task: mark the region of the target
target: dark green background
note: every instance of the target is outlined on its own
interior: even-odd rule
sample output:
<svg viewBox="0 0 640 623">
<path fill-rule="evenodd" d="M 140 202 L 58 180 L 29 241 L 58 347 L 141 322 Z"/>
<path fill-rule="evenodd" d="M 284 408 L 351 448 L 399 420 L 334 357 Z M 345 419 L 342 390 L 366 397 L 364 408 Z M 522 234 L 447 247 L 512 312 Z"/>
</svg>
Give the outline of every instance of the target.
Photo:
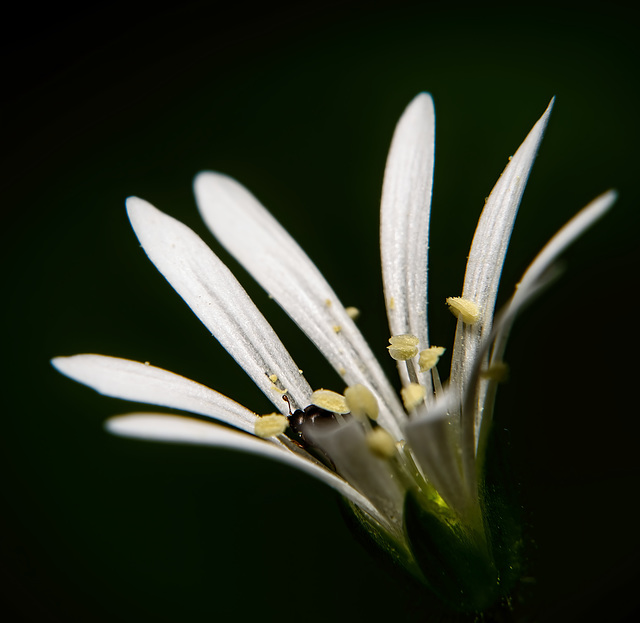
<svg viewBox="0 0 640 623">
<path fill-rule="evenodd" d="M 558 100 L 522 205 L 504 273 L 502 301 L 542 244 L 580 207 L 611 186 L 621 191 L 616 210 L 571 249 L 564 278 L 527 312 L 515 329 L 508 353 L 512 378 L 499 395 L 498 416 L 512 438 L 514 480 L 520 482 L 534 543 L 530 548 L 537 584 L 523 620 L 562 621 L 625 620 L 636 607 L 638 538 L 637 391 L 637 260 L 638 23 L 632 10 L 605 3 L 504 8 L 478 3 L 331 3 L 285 7 L 187 2 L 180 9 L 162 5 L 94 4 L 79 13 L 61 6 L 22 9 L 4 41 L 3 157 L 4 347 L 2 570 L 10 621 L 56 621 L 371 620 L 440 620 L 428 602 L 418 603 L 351 538 L 332 491 L 287 467 L 229 451 L 148 444 L 107 437 L 100 426 L 108 416 L 138 407 L 105 398 L 58 375 L 47 363 L 51 356 L 95 352 L 148 361 L 210 385 L 261 413 L 271 407 L 146 259 L 128 225 L 122 200 L 136 193 L 194 228 L 228 261 L 199 220 L 191 192 L 192 175 L 203 169 L 223 170 L 243 182 L 270 208 L 318 264 L 344 302 L 362 309 L 361 327 L 388 370 L 377 235 L 382 172 L 393 127 L 406 104 L 422 89 L 433 93 L 438 123 L 430 266 L 431 334 L 435 344 L 450 344 L 454 325 L 443 305 L 444 297 L 459 294 L 470 240 L 483 202 L 503 167 L 554 94 Z M 229 259 L 314 386 L 341 387 L 304 337 Z"/>
</svg>

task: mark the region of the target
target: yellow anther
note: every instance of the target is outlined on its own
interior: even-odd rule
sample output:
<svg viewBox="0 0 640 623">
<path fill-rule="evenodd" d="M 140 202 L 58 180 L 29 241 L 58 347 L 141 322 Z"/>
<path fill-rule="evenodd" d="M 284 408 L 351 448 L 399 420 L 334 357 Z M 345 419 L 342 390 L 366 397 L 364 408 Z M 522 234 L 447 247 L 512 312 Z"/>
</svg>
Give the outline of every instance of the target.
<svg viewBox="0 0 640 623">
<path fill-rule="evenodd" d="M 507 380 L 509 372 L 508 364 L 504 362 L 496 362 L 490 366 L 480 374 L 482 378 L 489 379 L 498 382 L 503 382 Z"/>
<path fill-rule="evenodd" d="M 418 346 L 419 340 L 415 335 L 409 334 L 402 334 L 400 335 L 396 335 L 389 338 L 389 342 L 393 345 L 400 344 L 404 344 L 414 346 Z"/>
<path fill-rule="evenodd" d="M 313 392 L 310 400 L 311 404 L 336 414 L 345 414 L 350 412 L 344 396 L 330 390 L 321 389 Z"/>
<path fill-rule="evenodd" d="M 278 378 L 276 374 L 272 374 L 267 378 L 269 378 L 271 382 L 275 384 L 278 380 Z"/>
<path fill-rule="evenodd" d="M 376 457 L 383 459 L 390 459 L 396 454 L 396 445 L 394 439 L 387 431 L 380 427 L 377 427 L 369 432 L 366 437 L 366 442 L 369 449 Z"/>
<path fill-rule="evenodd" d="M 286 394 L 289 391 L 285 388 L 281 388 L 274 384 L 272 384 L 271 387 L 272 390 L 282 395 Z"/>
<path fill-rule="evenodd" d="M 421 372 L 426 372 L 434 367 L 446 349 L 443 347 L 431 346 L 431 347 L 420 352 L 418 363 L 419 363 L 419 368 Z"/>
<path fill-rule="evenodd" d="M 288 426 L 288 418 L 283 415 L 274 413 L 274 414 L 265 415 L 257 418 L 255 422 L 255 435 L 264 438 L 275 436 L 284 433 L 284 432 Z"/>
<path fill-rule="evenodd" d="M 416 356 L 418 352 L 418 347 L 417 347 L 419 340 L 415 335 L 408 334 L 389 337 L 390 346 L 387 347 L 390 355 L 393 359 L 402 361 L 410 359 Z"/>
<path fill-rule="evenodd" d="M 345 308 L 345 310 L 347 314 L 352 320 L 356 320 L 360 315 L 360 310 L 357 308 L 352 306 L 348 306 L 350 307 Z"/>
<path fill-rule="evenodd" d="M 368 417 L 373 420 L 377 419 L 379 411 L 377 400 L 371 391 L 366 386 L 359 384 L 347 387 L 344 393 L 347 406 L 353 416 L 363 419 Z"/>
<path fill-rule="evenodd" d="M 332 327 L 334 332 L 337 334 L 341 332 L 342 331 L 342 327 L 339 325 L 335 325 Z"/>
<path fill-rule="evenodd" d="M 449 306 L 450 310 L 457 318 L 461 318 L 464 323 L 469 324 L 474 324 L 480 319 L 481 313 L 479 306 L 470 300 L 462 297 L 450 297 L 446 299 L 447 306 Z"/>
<path fill-rule="evenodd" d="M 391 310 L 395 310 L 395 301 L 394 297 L 390 297 L 388 304 L 389 309 Z"/>
<path fill-rule="evenodd" d="M 331 299 L 327 298 L 326 300 L 325 298 L 325 305 L 326 307 L 330 307 L 332 306 L 332 302 Z"/>
<path fill-rule="evenodd" d="M 401 396 L 405 407 L 407 411 L 411 411 L 417 407 L 425 399 L 426 391 L 422 385 L 416 383 L 412 383 L 401 389 Z"/>
</svg>

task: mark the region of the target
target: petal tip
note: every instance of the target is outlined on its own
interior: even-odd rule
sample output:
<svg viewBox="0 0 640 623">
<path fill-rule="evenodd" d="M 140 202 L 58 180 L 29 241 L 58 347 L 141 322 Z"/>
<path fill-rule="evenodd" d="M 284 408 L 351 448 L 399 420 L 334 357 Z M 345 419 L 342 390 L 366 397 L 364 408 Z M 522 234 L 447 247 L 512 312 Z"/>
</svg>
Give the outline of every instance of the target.
<svg viewBox="0 0 640 623">
<path fill-rule="evenodd" d="M 214 171 L 208 170 L 204 170 L 197 173 L 194 177 L 193 181 L 193 185 L 194 191 L 197 191 L 200 186 L 210 180 L 214 180 L 216 176 L 221 174 Z"/>
<path fill-rule="evenodd" d="M 423 91 L 419 93 L 414 97 L 414 101 L 421 101 L 425 103 L 429 103 L 431 104 L 433 103 L 433 99 L 432 95 L 428 92 L 427 91 Z"/>
<path fill-rule="evenodd" d="M 80 356 L 77 355 L 73 355 L 71 356 L 56 356 L 50 360 L 51 365 L 60 373 L 67 376 L 72 376 L 70 371 L 74 361 Z"/>
<path fill-rule="evenodd" d="M 109 417 L 103 424 L 103 429 L 110 434 L 122 437 L 139 438 L 151 440 L 158 438 L 162 439 L 161 431 L 165 416 L 170 423 L 172 417 L 154 413 L 133 412 Z"/>
<path fill-rule="evenodd" d="M 57 356 L 50 359 L 50 363 L 57 371 L 62 372 L 61 368 L 64 364 L 64 360 L 69 358 L 61 356 Z"/>
<path fill-rule="evenodd" d="M 405 110 L 405 114 L 412 112 L 416 114 L 427 115 L 434 115 L 434 103 L 431 94 L 427 92 L 421 92 L 413 98 Z"/>
<path fill-rule="evenodd" d="M 242 186 L 233 177 L 221 172 L 209 170 L 204 170 L 195 175 L 193 182 L 193 190 L 197 200 L 202 198 L 205 193 L 217 192 L 221 190 L 226 191 L 231 190 L 235 187 Z"/>
<path fill-rule="evenodd" d="M 133 225 L 133 220 L 137 217 L 142 216 L 145 212 L 148 214 L 158 210 L 154 206 L 145 200 L 135 196 L 130 196 L 126 198 L 125 203 L 126 210 L 130 221 Z"/>
<path fill-rule="evenodd" d="M 142 201 L 139 197 L 138 197 L 134 195 L 127 197 L 125 200 L 125 205 L 127 209 L 127 210 L 132 209 Z"/>
<path fill-rule="evenodd" d="M 104 430 L 111 434 L 117 435 L 121 435 L 125 434 L 126 428 L 125 422 L 130 416 L 121 415 L 108 418 L 103 424 Z"/>
<path fill-rule="evenodd" d="M 543 131 L 548 122 L 549 118 L 554 106 L 556 100 L 556 96 L 553 96 L 550 101 L 541 117 L 536 125 L 541 125 Z"/>
<path fill-rule="evenodd" d="M 601 197 L 602 200 L 607 203 L 607 209 L 611 207 L 619 198 L 619 193 L 617 189 L 612 188 L 602 194 Z"/>
</svg>

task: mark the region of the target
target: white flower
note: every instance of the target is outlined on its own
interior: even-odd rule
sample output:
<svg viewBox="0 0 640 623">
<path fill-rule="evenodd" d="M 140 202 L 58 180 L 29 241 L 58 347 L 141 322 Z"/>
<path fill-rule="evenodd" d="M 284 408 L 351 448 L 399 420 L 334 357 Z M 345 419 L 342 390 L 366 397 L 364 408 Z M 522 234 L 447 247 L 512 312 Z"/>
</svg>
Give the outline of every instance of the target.
<svg viewBox="0 0 640 623">
<path fill-rule="evenodd" d="M 553 263 L 561 252 L 612 205 L 616 196 L 612 190 L 595 199 L 554 236 L 530 265 L 504 310 L 494 318 L 494 309 L 501 271 L 521 197 L 552 108 L 553 101 L 509 162 L 485 204 L 470 249 L 462 295 L 446 300 L 458 318 L 449 382 L 441 385 L 435 364 L 444 349 L 429 343 L 427 316 L 427 251 L 434 159 L 434 112 L 431 97 L 422 93 L 411 102 L 396 127 L 386 167 L 381 208 L 381 248 L 384 291 L 391 336 L 390 354 L 397 360 L 404 406 L 354 322 L 354 309 L 345 308 L 301 247 L 244 187 L 225 175 L 206 171 L 195 178 L 195 193 L 202 217 L 218 239 L 305 332 L 349 387 L 345 397 L 315 394 L 276 334 L 228 269 L 193 231 L 138 197 L 128 198 L 127 208 L 132 227 L 150 259 L 208 329 L 269 398 L 279 413 L 261 421 L 257 414 L 209 388 L 149 364 L 93 354 L 54 358 L 53 363 L 60 372 L 109 396 L 186 411 L 229 426 L 171 414 L 134 413 L 110 418 L 106 428 L 116 434 L 147 439 L 230 447 L 277 459 L 300 469 L 330 485 L 350 502 L 358 517 L 386 535 L 408 560 L 412 556 L 404 528 L 404 502 L 408 492 L 430 508 L 485 540 L 479 489 L 496 388 L 509 329 L 517 313 L 549 280 Z M 291 409 L 305 409 L 311 402 L 335 413 L 353 412 L 353 416 L 332 416 L 339 422 L 331 426 L 307 426 L 302 437 L 283 434 Z"/>
</svg>

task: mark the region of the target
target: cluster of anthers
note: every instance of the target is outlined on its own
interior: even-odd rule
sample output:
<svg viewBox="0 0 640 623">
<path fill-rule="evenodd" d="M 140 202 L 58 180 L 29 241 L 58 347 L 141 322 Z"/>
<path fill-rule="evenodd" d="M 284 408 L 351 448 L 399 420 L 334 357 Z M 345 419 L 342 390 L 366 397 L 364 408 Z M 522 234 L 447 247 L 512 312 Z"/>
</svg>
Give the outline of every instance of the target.
<svg viewBox="0 0 640 623">
<path fill-rule="evenodd" d="M 441 512 L 448 505 L 428 482 L 417 466 L 410 447 L 403 438 L 397 438 L 378 422 L 379 408 L 375 394 L 365 385 L 355 384 L 346 388 L 343 394 L 327 389 L 318 389 L 311 395 L 309 406 L 293 411 L 286 391 L 275 374 L 271 374 L 272 389 L 281 394 L 289 409 L 288 415 L 273 413 L 260 416 L 256 419 L 254 431 L 257 436 L 265 439 L 277 437 L 289 445 L 291 441 L 332 470 L 344 476 L 379 506 L 384 506 L 386 518 L 391 521 L 395 532 L 401 529 L 401 507 L 406 491 L 411 490 L 423 498 L 437 503 Z M 419 338 L 411 334 L 403 334 L 389 337 L 388 354 L 405 369 L 409 382 L 400 391 L 406 414 L 410 419 L 425 417 L 429 408 L 444 393 L 436 366 L 446 348 L 432 345 L 420 351 Z M 446 302 L 453 315 L 467 325 L 475 324 L 480 318 L 481 310 L 474 302 L 462 297 L 448 297 Z M 418 373 L 429 373 L 432 385 L 422 383 Z M 353 319 L 359 317 L 359 309 L 346 308 Z M 490 375 L 488 370 L 483 373 L 486 378 Z"/>
</svg>

